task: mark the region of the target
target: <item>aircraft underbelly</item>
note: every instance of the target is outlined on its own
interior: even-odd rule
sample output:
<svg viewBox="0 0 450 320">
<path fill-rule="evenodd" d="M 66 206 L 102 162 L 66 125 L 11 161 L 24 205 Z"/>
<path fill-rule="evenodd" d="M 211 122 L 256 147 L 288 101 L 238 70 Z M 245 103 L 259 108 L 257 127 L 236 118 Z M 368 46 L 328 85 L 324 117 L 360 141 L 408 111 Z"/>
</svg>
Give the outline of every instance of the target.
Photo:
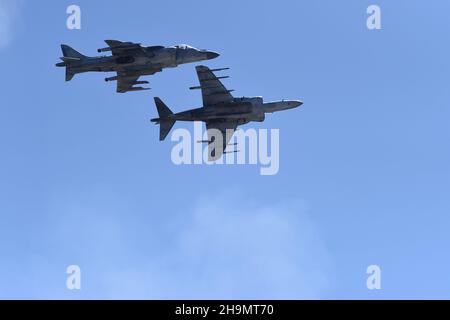
<svg viewBox="0 0 450 320">
<path fill-rule="evenodd" d="M 238 119 L 250 117 L 252 114 L 253 113 L 245 112 L 239 112 L 235 113 L 219 113 L 208 115 L 204 115 L 204 118 L 207 120 L 220 119 Z"/>
<path fill-rule="evenodd" d="M 260 121 L 261 116 L 260 113 L 256 112 L 251 105 L 244 104 L 242 105 L 236 105 L 232 106 L 228 105 L 207 107 L 198 109 L 194 111 L 191 115 L 198 120 L 205 121 L 219 119 L 240 120 L 245 119 L 251 121 Z"/>
</svg>

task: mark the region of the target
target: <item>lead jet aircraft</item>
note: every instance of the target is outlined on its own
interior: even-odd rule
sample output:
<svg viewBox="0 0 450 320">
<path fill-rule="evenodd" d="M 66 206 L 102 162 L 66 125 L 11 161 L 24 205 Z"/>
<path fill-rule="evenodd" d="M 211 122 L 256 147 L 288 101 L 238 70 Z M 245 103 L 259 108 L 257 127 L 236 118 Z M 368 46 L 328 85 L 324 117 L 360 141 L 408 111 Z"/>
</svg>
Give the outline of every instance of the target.
<svg viewBox="0 0 450 320">
<path fill-rule="evenodd" d="M 264 103 L 262 97 L 248 97 L 236 98 L 231 95 L 232 90 L 227 90 L 220 80 L 229 76 L 218 77 L 212 72 L 229 69 L 228 68 L 212 69 L 212 70 L 205 66 L 197 66 L 196 69 L 200 85 L 189 89 L 199 89 L 202 91 L 203 107 L 193 109 L 177 113 L 173 113 L 164 103 L 159 97 L 154 98 L 159 117 L 150 120 L 160 125 L 160 134 L 159 138 L 161 141 L 165 139 L 176 121 L 205 121 L 208 134 L 208 141 L 198 141 L 208 143 L 208 150 L 209 160 L 212 161 L 219 159 L 223 153 L 227 153 L 226 148 L 236 128 L 251 121 L 263 122 L 265 118 L 265 114 L 288 109 L 295 108 L 303 104 L 303 102 L 296 100 L 284 100 Z M 218 136 L 222 141 L 217 140 Z"/>
<path fill-rule="evenodd" d="M 88 57 L 78 52 L 74 49 L 67 45 L 61 45 L 63 55 L 60 59 L 64 62 L 57 63 L 56 67 L 66 67 L 66 75 L 65 80 L 70 81 L 75 74 L 92 71 L 103 72 L 117 72 L 116 76 L 105 78 L 105 81 L 117 81 L 117 92 L 121 93 L 132 91 L 148 90 L 150 89 L 134 85 L 147 84 L 149 81 L 139 81 L 139 76 L 152 75 L 165 69 L 175 67 L 181 64 L 213 59 L 219 56 L 217 52 L 197 49 L 188 45 L 178 45 L 170 47 L 160 46 L 142 46 L 138 43 L 127 42 L 123 42 L 116 40 L 104 40 L 108 46 L 97 50 L 99 53 L 111 51 L 112 56 L 106 56 Z"/>
</svg>

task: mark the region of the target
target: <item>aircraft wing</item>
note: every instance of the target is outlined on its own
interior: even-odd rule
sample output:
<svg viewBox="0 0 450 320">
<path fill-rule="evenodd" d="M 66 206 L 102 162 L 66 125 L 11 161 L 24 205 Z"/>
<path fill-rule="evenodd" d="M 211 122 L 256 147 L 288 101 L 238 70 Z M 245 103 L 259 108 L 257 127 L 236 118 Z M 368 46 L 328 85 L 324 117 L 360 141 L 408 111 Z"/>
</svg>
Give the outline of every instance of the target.
<svg viewBox="0 0 450 320">
<path fill-rule="evenodd" d="M 201 89 L 202 92 L 203 104 L 204 107 L 214 105 L 219 103 L 232 101 L 233 97 L 230 92 L 234 90 L 227 90 L 225 86 L 221 82 L 219 79 L 226 78 L 228 77 L 217 77 L 212 71 L 218 71 L 227 69 L 229 68 L 225 68 L 212 70 L 205 66 L 196 66 L 197 73 L 200 84 L 200 86 L 196 87 L 192 87 L 189 89 Z"/>
<path fill-rule="evenodd" d="M 117 40 L 105 40 L 105 41 L 108 46 L 108 47 L 100 49 L 98 49 L 98 53 L 99 52 L 111 51 L 113 56 L 134 55 L 148 55 L 148 54 L 144 48 L 138 43 L 128 42 L 124 42 Z"/>
<path fill-rule="evenodd" d="M 117 87 L 116 91 L 120 93 L 124 93 L 130 91 L 136 91 L 149 90 L 149 88 L 139 87 L 135 87 L 135 85 L 140 84 L 146 84 L 149 82 L 147 81 L 138 81 L 140 75 L 132 74 L 127 74 L 123 72 L 118 72 L 117 75 Z"/>
<path fill-rule="evenodd" d="M 208 134 L 208 159 L 211 161 L 217 160 L 222 156 L 238 125 L 236 121 L 231 120 L 227 121 L 214 120 L 206 121 L 206 126 Z M 214 130 L 209 129 L 215 129 L 220 131 L 222 135 L 222 144 L 220 147 L 216 146 L 214 132 Z"/>
</svg>

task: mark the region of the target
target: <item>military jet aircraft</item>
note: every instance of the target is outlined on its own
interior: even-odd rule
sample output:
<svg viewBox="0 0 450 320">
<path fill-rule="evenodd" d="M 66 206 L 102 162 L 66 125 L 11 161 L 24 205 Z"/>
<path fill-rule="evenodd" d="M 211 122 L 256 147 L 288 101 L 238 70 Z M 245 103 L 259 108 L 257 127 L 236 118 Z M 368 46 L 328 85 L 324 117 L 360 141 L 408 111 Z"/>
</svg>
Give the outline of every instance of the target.
<svg viewBox="0 0 450 320">
<path fill-rule="evenodd" d="M 212 72 L 226 70 L 229 68 L 211 69 L 205 66 L 197 66 L 196 69 L 200 85 L 189 89 L 199 89 L 202 91 L 203 107 L 193 109 L 177 113 L 173 113 L 164 103 L 159 97 L 154 98 L 159 117 L 150 120 L 160 125 L 160 134 L 159 138 L 161 141 L 165 139 L 176 121 L 205 121 L 208 134 L 208 141 L 198 141 L 208 143 L 208 148 L 209 160 L 212 161 L 219 159 L 223 153 L 227 153 L 226 148 L 236 128 L 251 121 L 263 122 L 265 118 L 265 113 L 272 113 L 278 111 L 295 108 L 303 104 L 303 102 L 296 100 L 284 100 L 264 103 L 262 97 L 248 97 L 236 98 L 231 95 L 232 90 L 227 90 L 220 80 L 229 76 L 222 76 L 218 77 Z M 215 133 L 220 132 L 220 135 L 215 134 L 213 129 L 216 129 Z M 217 140 L 218 135 L 221 141 Z"/>
<path fill-rule="evenodd" d="M 57 63 L 56 66 L 61 67 L 66 67 L 66 81 L 70 81 L 75 74 L 92 71 L 105 72 L 117 72 L 116 76 L 105 78 L 105 81 L 117 81 L 117 92 L 121 93 L 132 91 L 148 90 L 150 89 L 134 85 L 147 84 L 149 81 L 138 81 L 139 77 L 145 75 L 151 75 L 161 71 L 165 68 L 175 67 L 181 64 L 213 59 L 219 56 L 217 52 L 197 49 L 187 45 L 177 45 L 172 47 L 156 46 L 142 46 L 138 43 L 127 42 L 123 42 L 116 40 L 104 40 L 108 46 L 97 50 L 99 53 L 104 52 L 111 51 L 112 56 L 87 57 L 83 55 L 67 45 L 61 45 L 63 55 L 60 59 L 64 62 Z"/>
</svg>

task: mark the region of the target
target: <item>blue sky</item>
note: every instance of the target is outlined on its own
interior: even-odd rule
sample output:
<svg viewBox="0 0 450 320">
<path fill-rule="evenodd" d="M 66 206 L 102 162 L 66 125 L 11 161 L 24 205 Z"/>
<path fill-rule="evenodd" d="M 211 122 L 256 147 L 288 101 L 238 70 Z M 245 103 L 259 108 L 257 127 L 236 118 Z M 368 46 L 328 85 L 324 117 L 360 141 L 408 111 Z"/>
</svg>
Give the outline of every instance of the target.
<svg viewBox="0 0 450 320">
<path fill-rule="evenodd" d="M 129 1 L 118 4 L 106 1 L 46 2 L 0 0 L 1 105 L 0 110 L 0 298 L 294 298 L 345 299 L 450 298 L 449 214 L 450 210 L 450 136 L 448 125 L 450 114 L 448 19 L 450 3 L 443 1 L 229 1 L 225 4 L 209 1 Z M 158 142 L 158 128 L 148 122 L 156 113 L 152 98 L 159 95 L 175 112 L 202 104 L 200 93 L 187 88 L 198 83 L 193 64 L 170 69 L 149 78 L 151 91 L 116 94 L 114 84 L 103 82 L 104 74 L 81 74 L 66 84 L 63 70 L 55 67 L 62 43 L 67 43 L 87 55 L 94 55 L 105 39 L 119 39 L 154 45 L 188 44 L 222 53 L 219 58 L 206 63 L 212 67 L 230 67 L 225 85 L 239 96 L 263 95 L 266 100 L 303 99 L 303 107 L 268 116 L 265 122 L 245 127 L 280 128 L 280 172 L 274 176 L 261 176 L 256 166 L 173 165 L 170 159 L 171 141 Z M 82 271 L 82 290 L 66 290 L 66 266 L 77 263 Z M 370 31 L 366 28 L 366 8 L 377 3 L 382 9 L 382 30 Z M 82 30 L 66 29 L 66 7 L 72 3 L 82 7 Z M 366 289 L 366 268 L 373 263 L 382 267 L 382 290 Z M 174 126 L 192 129 L 191 124 L 181 123 Z"/>
</svg>

